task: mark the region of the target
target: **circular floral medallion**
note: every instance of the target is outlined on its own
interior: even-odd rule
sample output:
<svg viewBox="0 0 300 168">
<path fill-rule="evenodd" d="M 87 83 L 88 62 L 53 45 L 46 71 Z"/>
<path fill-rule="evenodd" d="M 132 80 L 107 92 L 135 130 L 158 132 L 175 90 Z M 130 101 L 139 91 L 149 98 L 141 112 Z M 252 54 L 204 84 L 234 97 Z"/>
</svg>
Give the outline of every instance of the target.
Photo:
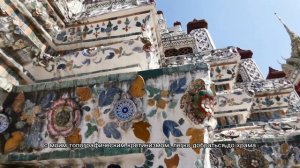
<svg viewBox="0 0 300 168">
<path fill-rule="evenodd" d="M 132 120 L 137 110 L 135 105 L 133 101 L 129 99 L 124 99 L 117 102 L 116 103 L 113 109 L 113 112 L 118 120 L 123 121 L 127 121 Z"/>
<path fill-rule="evenodd" d="M 192 82 L 191 82 L 187 90 L 187 93 L 183 95 L 180 101 L 180 107 L 184 112 L 190 119 L 194 124 L 199 124 L 203 123 L 203 122 L 206 117 L 210 117 L 213 114 L 214 96 L 213 92 L 205 88 L 205 83 L 202 79 L 198 79 Z"/>
<path fill-rule="evenodd" d="M 80 123 L 80 118 L 81 118 L 79 109 L 77 104 L 71 99 L 59 99 L 55 101 L 54 101 L 51 108 L 47 113 L 47 117 L 48 123 L 47 128 L 50 135 L 54 136 L 58 136 L 60 135 L 65 137 L 70 135 Z"/>
<path fill-rule="evenodd" d="M 0 114 L 0 133 L 4 132 L 8 127 L 9 126 L 9 122 L 7 116 L 3 114 Z"/>
</svg>

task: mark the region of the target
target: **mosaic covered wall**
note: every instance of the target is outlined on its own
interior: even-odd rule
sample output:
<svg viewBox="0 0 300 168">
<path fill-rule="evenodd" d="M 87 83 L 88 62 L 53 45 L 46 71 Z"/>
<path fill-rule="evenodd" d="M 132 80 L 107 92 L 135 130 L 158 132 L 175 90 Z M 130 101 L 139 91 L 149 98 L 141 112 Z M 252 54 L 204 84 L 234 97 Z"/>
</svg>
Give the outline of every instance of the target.
<svg viewBox="0 0 300 168">
<path fill-rule="evenodd" d="M 152 21 L 150 17 L 151 17 L 149 13 L 134 15 L 126 17 L 120 17 L 116 19 L 110 20 L 99 21 L 95 23 L 91 24 L 86 24 L 78 26 L 74 26 L 61 31 L 56 37 L 56 39 L 54 39 L 55 43 L 60 44 L 74 44 L 78 42 L 86 42 L 102 40 L 113 38 L 124 37 L 132 35 L 138 35 L 143 33 L 140 33 L 147 30 L 150 21 Z"/>
<path fill-rule="evenodd" d="M 185 66 L 180 69 L 174 68 L 141 72 L 124 81 L 112 81 L 93 85 L 59 89 L 47 90 L 18 92 L 10 95 L 3 105 L 4 109 L 1 118 L 1 152 L 7 156 L 6 161 L 18 161 L 24 163 L 35 160 L 41 162 L 45 159 L 49 160 L 58 158 L 48 154 L 55 151 L 61 151 L 60 159 L 66 159 L 70 157 L 70 152 L 80 153 L 74 158 L 97 157 L 97 149 L 88 149 L 95 151 L 86 153 L 79 149 L 66 149 L 50 148 L 44 145 L 52 143 L 80 144 L 97 142 L 103 143 L 195 143 L 208 142 L 208 135 L 207 126 L 213 127 L 217 124 L 213 117 L 214 93 L 210 91 L 210 78 L 207 64 L 199 64 L 194 66 Z M 144 156 L 136 166 L 152 167 L 180 167 L 184 165 L 207 164 L 202 161 L 208 151 L 198 148 L 170 148 L 150 148 L 144 151 Z M 110 164 L 131 165 L 125 162 L 116 163 L 113 160 Z M 134 152 L 134 148 L 129 148 L 126 153 Z M 114 152 L 117 156 L 124 149 Z M 136 153 L 142 153 L 142 150 L 137 150 Z M 40 157 L 46 154 L 49 158 Z M 101 152 L 109 157 L 109 153 Z M 80 164 L 88 164 L 83 160 Z M 196 104 L 190 106 L 190 101 Z"/>
<path fill-rule="evenodd" d="M 220 167 L 263 168 L 300 167 L 300 146 L 299 97 L 293 87 L 298 88 L 299 78 L 296 69 L 288 78 L 282 78 L 265 80 L 252 58 L 252 52 L 235 47 L 216 49 L 207 29 L 207 21 L 195 19 L 187 25 L 188 33 L 182 31 L 181 22 L 175 22 L 173 27 L 167 28 L 162 11 L 156 12 L 154 0 L 119 0 L 113 1 L 103 0 L 67 1 L 63 0 L 53 1 L 27 0 L 0 0 L 0 46 L 1 56 L 4 61 L 0 63 L 0 86 L 6 90 L 0 90 L 0 164 L 9 167 L 27 166 L 32 167 L 106 167 L 110 168 L 129 167 L 141 168 Z M 19 85 L 22 76 L 25 82 L 36 82 L 31 85 Z M 196 144 L 212 146 L 200 147 L 189 147 Z"/>
<path fill-rule="evenodd" d="M 151 43 L 148 47 L 147 41 L 140 37 L 135 38 L 137 39 L 128 40 L 121 42 L 115 43 L 111 45 L 101 46 L 90 48 L 81 49 L 61 52 L 61 56 L 57 57 L 53 57 L 49 55 L 44 55 L 43 59 L 37 60 L 36 61 L 37 66 L 26 66 L 34 77 L 36 81 L 50 81 L 54 79 L 74 79 L 80 77 L 86 78 L 96 76 L 100 74 L 117 73 L 132 71 L 136 71 L 148 69 L 149 67 L 153 67 L 158 66 L 155 60 L 155 56 L 151 51 Z"/>
<path fill-rule="evenodd" d="M 292 141 L 286 142 L 284 141 L 280 142 L 276 142 L 264 143 L 258 144 L 256 148 L 247 148 L 249 149 L 241 148 L 220 149 L 216 148 L 211 150 L 210 152 L 211 166 L 214 167 L 228 167 L 263 168 L 274 168 L 291 167 L 293 168 L 298 166 L 300 162 L 299 157 L 300 153 L 299 148 L 300 147 L 299 142 L 299 137 Z"/>
<path fill-rule="evenodd" d="M 117 14 L 113 17 L 108 18 L 102 16 L 98 19 L 93 19 L 86 22 L 68 24 L 59 17 L 60 13 L 55 10 L 55 2 L 32 0 L 19 1 L 13 0 L 2 0 L 0 4 L 1 22 L 8 20 L 6 18 L 10 19 L 12 23 L 5 23 L 5 27 L 1 28 L 1 47 L 5 47 L 5 53 L 21 64 L 26 71 L 23 75 L 30 78 L 29 82 L 44 82 L 58 79 L 61 80 L 94 77 L 98 75 L 105 75 L 114 73 L 138 71 L 157 68 L 159 67 L 158 44 L 159 39 L 156 28 L 156 15 L 153 4 L 143 1 L 140 5 L 144 8 L 137 8 L 129 13 L 123 12 Z M 124 1 L 124 3 L 137 7 L 139 4 L 134 4 Z M 9 42 L 9 45 L 3 46 L 2 41 Z M 2 33 L 5 28 L 5 36 Z M 109 3 L 105 2 L 106 6 Z"/>
<path fill-rule="evenodd" d="M 79 2 L 75 0 L 62 0 L 58 1 L 52 2 L 54 6 L 60 10 L 60 12 L 66 21 L 71 23 L 77 20 L 81 20 L 84 18 L 89 18 L 101 15 L 118 11 L 127 10 L 131 10 L 138 7 L 145 6 L 151 4 L 151 1 L 147 0 L 134 0 L 136 1 L 128 0 L 117 0 L 112 3 L 110 1 L 102 0 L 93 1 L 87 0 L 88 1 Z"/>
<path fill-rule="evenodd" d="M 159 67 L 158 46 L 158 41 L 152 12 L 148 11 L 132 14 L 126 17 L 122 16 L 95 22 L 89 24 L 75 25 L 61 29 L 53 39 L 55 46 L 39 56 L 33 59 L 33 63 L 25 66 L 31 74 L 35 82 L 42 82 L 51 81 L 57 79 L 63 80 L 70 79 L 94 77 L 98 75 L 105 75 L 115 73 L 138 71 L 157 68 Z"/>
<path fill-rule="evenodd" d="M 125 167 L 180 167 L 188 165 L 198 167 L 206 166 L 219 167 L 266 167 L 281 167 L 286 164 L 293 165 L 298 165 L 299 131 L 300 126 L 298 120 L 280 120 L 255 126 L 241 126 L 248 123 L 250 107 L 255 106 L 255 95 L 240 89 L 236 89 L 230 93 L 220 92 L 215 94 L 211 89 L 215 85 L 211 85 L 208 64 L 187 65 L 176 68 L 167 68 L 119 75 L 108 78 L 100 77 L 83 81 L 74 81 L 48 85 L 39 84 L 34 87 L 24 86 L 15 89 L 4 102 L 1 117 L 1 140 L 2 162 L 9 164 L 21 164 L 34 165 L 38 164 L 55 167 L 61 165 L 77 167 L 83 166 L 98 167 L 106 167 L 111 165 Z M 141 143 L 161 143 L 171 145 L 157 148 L 124 147 L 79 148 L 66 146 L 62 144 L 91 144 L 95 142 L 108 144 L 117 143 Z M 232 144 L 239 143 L 249 144 L 249 146 L 237 147 L 204 148 L 174 147 L 177 143 L 193 144 L 198 143 Z M 240 127 L 228 129 L 217 129 L 225 116 L 229 126 L 234 124 L 229 122 L 230 117 L 239 116 L 235 123 Z M 61 142 L 62 148 L 50 146 Z M 70 161 L 69 158 L 76 158 L 76 163 Z M 284 85 L 276 87 L 289 87 Z M 245 111 L 238 111 L 245 108 Z"/>
</svg>

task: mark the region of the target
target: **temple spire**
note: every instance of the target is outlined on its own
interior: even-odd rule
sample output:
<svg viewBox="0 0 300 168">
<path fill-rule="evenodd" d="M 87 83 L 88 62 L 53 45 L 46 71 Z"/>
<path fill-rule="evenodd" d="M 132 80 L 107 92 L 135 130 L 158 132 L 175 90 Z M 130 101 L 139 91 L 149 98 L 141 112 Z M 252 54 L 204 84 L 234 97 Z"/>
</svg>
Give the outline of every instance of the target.
<svg viewBox="0 0 300 168">
<path fill-rule="evenodd" d="M 278 19 L 283 25 L 290 37 L 292 39 L 296 38 L 297 36 L 294 32 L 289 29 L 289 28 L 284 22 L 277 14 L 278 13 L 274 13 L 275 15 Z"/>
<path fill-rule="evenodd" d="M 296 60 L 292 59 L 292 58 L 296 58 L 299 59 L 300 57 L 300 37 L 290 29 L 289 28 L 284 22 L 277 14 L 276 12 L 275 14 L 278 19 L 283 25 L 290 37 L 291 41 L 292 52 L 291 53 L 291 57 L 290 59 L 287 59 L 287 63 L 289 64 L 293 64 L 297 62 L 298 64 L 300 61 L 300 60 Z"/>
</svg>

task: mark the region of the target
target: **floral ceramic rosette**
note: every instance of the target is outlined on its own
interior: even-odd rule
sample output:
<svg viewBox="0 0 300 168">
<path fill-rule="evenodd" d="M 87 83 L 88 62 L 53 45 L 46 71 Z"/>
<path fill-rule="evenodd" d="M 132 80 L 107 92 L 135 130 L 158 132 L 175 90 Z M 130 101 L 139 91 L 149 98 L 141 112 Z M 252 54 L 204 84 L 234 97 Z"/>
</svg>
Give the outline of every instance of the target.
<svg viewBox="0 0 300 168">
<path fill-rule="evenodd" d="M 138 98 L 132 98 L 132 100 L 128 94 L 123 94 L 121 99 L 119 100 L 118 100 L 112 104 L 112 110 L 109 115 L 110 119 L 117 119 L 118 123 L 122 129 L 126 131 L 127 130 L 129 129 L 133 121 L 133 120 L 137 121 L 143 118 L 143 114 L 140 109 L 142 107 L 140 107 L 142 103 Z"/>
<path fill-rule="evenodd" d="M 205 87 L 205 83 L 202 79 L 198 79 L 194 81 L 192 81 L 187 90 L 187 93 L 182 96 L 180 103 L 180 107 L 188 117 L 195 124 L 202 124 L 205 118 L 208 117 L 212 116 L 213 112 L 214 99 L 214 95 L 213 92 Z"/>
<path fill-rule="evenodd" d="M 51 107 L 47 112 L 47 118 L 48 122 L 47 127 L 48 131 L 51 136 L 61 136 L 66 137 L 72 134 L 72 133 L 80 123 L 80 117 L 81 119 L 80 112 L 78 106 L 74 100 L 67 98 L 66 99 L 62 98 L 53 102 L 52 106 Z"/>
</svg>

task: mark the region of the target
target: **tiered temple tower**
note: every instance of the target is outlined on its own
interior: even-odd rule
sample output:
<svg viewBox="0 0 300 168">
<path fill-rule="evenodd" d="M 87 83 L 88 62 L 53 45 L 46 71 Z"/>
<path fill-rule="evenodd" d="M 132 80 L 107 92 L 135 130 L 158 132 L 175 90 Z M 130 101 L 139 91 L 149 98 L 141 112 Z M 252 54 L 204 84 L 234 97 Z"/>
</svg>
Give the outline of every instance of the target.
<svg viewBox="0 0 300 168">
<path fill-rule="evenodd" d="M 155 10 L 155 0 L 0 0 L 0 165 L 8 167 L 82 167 L 89 168 L 100 167 L 116 168 L 139 167 L 143 168 L 220 167 L 264 168 L 271 167 L 295 167 L 300 165 L 299 97 L 298 93 L 300 77 L 298 67 L 300 49 L 299 38 L 284 24 L 292 40 L 292 56 L 283 67 L 283 71 L 271 69 L 266 80 L 263 76 L 252 58 L 253 53 L 249 50 L 244 50 L 237 47 L 217 48 L 209 34 L 207 21 L 194 19 L 187 24 L 187 32 L 183 31 L 181 22 L 175 22 L 172 28 L 168 28 L 163 12 Z"/>
</svg>

